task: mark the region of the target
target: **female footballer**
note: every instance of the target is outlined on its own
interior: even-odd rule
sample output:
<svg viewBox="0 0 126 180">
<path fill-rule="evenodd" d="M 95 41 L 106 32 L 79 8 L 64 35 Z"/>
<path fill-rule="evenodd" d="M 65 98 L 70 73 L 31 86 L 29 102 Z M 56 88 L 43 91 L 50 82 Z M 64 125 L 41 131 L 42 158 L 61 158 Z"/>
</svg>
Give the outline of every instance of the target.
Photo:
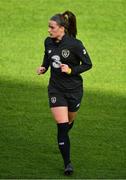
<svg viewBox="0 0 126 180">
<path fill-rule="evenodd" d="M 75 117 L 80 106 L 83 94 L 83 82 L 82 78 L 80 74 L 90 69 L 92 66 L 91 60 L 85 48 L 80 40 L 76 39 L 77 31 L 76 22 L 76 18 L 74 14 L 69 11 L 65 11 L 64 13 L 55 15 L 50 18 L 49 23 L 48 31 L 50 36 L 45 39 L 45 53 L 42 64 L 37 70 L 38 75 L 43 74 L 47 71 L 50 65 L 50 78 L 48 88 L 48 94 L 51 111 L 56 122 L 58 131 L 57 134 L 57 139 L 59 148 L 64 161 L 64 171 L 65 175 L 71 175 L 73 172 L 73 168 L 71 163 L 70 154 L 70 147 L 69 130 L 73 127 Z"/>
</svg>

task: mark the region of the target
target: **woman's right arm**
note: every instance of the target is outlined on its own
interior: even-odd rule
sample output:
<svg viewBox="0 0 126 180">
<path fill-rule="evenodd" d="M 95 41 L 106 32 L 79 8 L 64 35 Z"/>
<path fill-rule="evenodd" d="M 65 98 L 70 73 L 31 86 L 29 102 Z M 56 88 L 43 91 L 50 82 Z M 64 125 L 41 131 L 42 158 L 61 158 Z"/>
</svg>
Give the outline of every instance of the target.
<svg viewBox="0 0 126 180">
<path fill-rule="evenodd" d="M 47 49 L 46 51 L 46 39 L 45 41 L 45 45 L 44 43 L 45 47 L 45 52 L 42 64 L 37 70 L 38 75 L 43 74 L 48 70 L 49 66 L 50 62 L 49 64 Z"/>
</svg>

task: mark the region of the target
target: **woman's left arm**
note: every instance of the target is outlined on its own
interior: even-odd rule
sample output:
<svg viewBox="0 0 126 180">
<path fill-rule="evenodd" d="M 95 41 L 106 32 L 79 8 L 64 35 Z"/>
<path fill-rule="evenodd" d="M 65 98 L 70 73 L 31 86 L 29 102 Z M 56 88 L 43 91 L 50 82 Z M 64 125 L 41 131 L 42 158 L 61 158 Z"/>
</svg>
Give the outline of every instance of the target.
<svg viewBox="0 0 126 180">
<path fill-rule="evenodd" d="M 71 74 L 75 75 L 78 74 L 82 73 L 92 68 L 92 63 L 89 55 L 88 54 L 87 50 L 86 50 L 81 41 L 79 41 L 76 46 L 74 50 L 75 56 L 79 59 L 77 60 L 81 61 L 81 64 L 77 66 L 73 67 L 71 67 Z"/>
</svg>

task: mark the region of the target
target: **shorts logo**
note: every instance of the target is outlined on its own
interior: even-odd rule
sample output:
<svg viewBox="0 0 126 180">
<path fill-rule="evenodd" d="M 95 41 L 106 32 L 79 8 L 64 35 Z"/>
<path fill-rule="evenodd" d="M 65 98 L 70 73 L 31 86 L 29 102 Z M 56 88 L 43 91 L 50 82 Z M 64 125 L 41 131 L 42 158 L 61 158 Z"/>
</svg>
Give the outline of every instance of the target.
<svg viewBox="0 0 126 180">
<path fill-rule="evenodd" d="M 65 59 L 66 58 L 70 55 L 70 51 L 68 49 L 64 49 L 63 51 L 62 49 L 62 55 Z"/>
<path fill-rule="evenodd" d="M 56 102 L 56 97 L 51 97 L 51 101 L 54 105 Z"/>
<path fill-rule="evenodd" d="M 80 105 L 80 103 L 75 106 L 77 107 L 81 106 Z"/>
</svg>

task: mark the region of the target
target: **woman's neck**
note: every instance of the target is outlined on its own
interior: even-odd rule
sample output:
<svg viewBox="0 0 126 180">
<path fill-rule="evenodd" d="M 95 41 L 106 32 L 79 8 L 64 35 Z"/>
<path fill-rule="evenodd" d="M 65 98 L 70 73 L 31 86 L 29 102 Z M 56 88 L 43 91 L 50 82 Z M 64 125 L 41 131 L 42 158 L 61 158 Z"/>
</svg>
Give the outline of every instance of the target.
<svg viewBox="0 0 126 180">
<path fill-rule="evenodd" d="M 60 42 L 65 34 L 64 31 L 60 36 L 56 38 L 56 42 Z"/>
</svg>

